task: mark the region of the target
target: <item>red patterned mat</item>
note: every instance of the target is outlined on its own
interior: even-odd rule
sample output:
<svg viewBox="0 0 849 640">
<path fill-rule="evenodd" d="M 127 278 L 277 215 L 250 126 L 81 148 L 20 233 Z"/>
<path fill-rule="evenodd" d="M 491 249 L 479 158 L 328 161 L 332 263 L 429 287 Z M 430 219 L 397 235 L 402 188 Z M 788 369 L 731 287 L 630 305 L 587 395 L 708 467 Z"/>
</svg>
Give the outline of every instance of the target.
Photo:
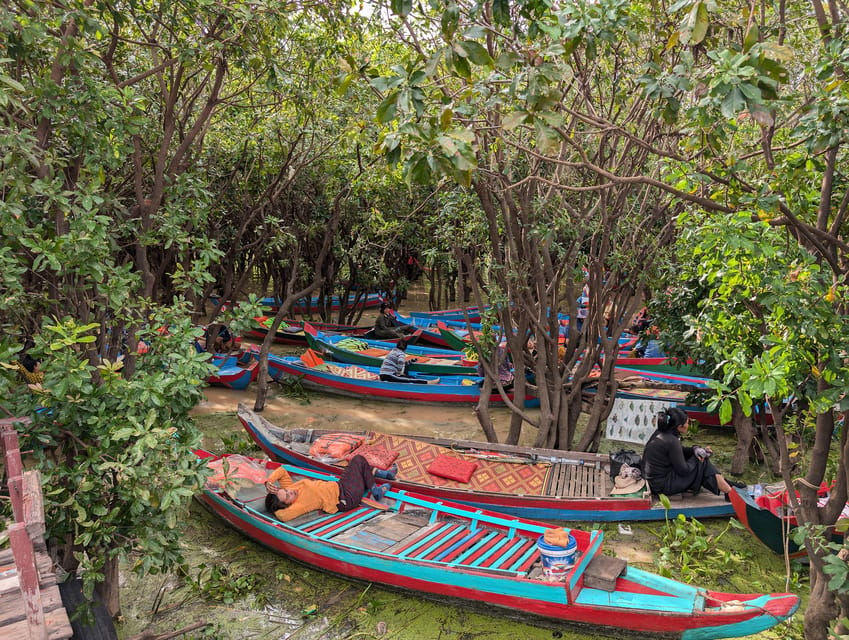
<svg viewBox="0 0 849 640">
<path fill-rule="evenodd" d="M 398 478 L 405 481 L 434 486 L 467 489 L 514 494 L 535 495 L 544 495 L 547 477 L 551 467 L 547 464 L 520 464 L 470 457 L 466 458 L 479 464 L 468 483 L 459 482 L 438 477 L 427 472 L 427 468 L 439 454 L 455 455 L 462 458 L 462 455 L 447 448 L 397 436 L 376 434 L 373 444 L 380 444 L 400 453 L 395 462 L 398 466 Z"/>
</svg>

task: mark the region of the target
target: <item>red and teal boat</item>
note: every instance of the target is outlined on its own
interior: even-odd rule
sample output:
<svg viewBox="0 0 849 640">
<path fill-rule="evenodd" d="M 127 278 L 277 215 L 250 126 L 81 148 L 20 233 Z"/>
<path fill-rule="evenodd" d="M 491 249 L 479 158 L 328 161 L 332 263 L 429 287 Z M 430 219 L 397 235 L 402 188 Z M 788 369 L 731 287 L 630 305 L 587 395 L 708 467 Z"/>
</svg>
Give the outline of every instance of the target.
<svg viewBox="0 0 849 640">
<path fill-rule="evenodd" d="M 782 488 L 772 491 L 768 491 L 754 498 L 746 489 L 735 488 L 729 495 L 737 519 L 760 541 L 776 553 L 794 558 L 805 557 L 806 551 L 791 539 L 791 533 L 797 526 L 797 519 L 789 502 L 787 491 Z M 830 541 L 842 544 L 844 539 L 844 533 L 835 529 L 829 535 Z M 824 501 L 828 499 L 826 487 L 820 489 L 820 500 Z M 849 518 L 849 503 L 844 509 L 842 518 Z"/>
<path fill-rule="evenodd" d="M 309 324 L 319 331 L 329 334 L 342 334 L 351 336 L 362 335 L 370 331 L 372 327 L 362 327 L 353 325 L 313 322 L 289 319 L 284 319 L 276 331 L 273 341 L 279 344 L 284 344 L 308 346 L 305 330 L 305 325 Z M 264 340 L 273 321 L 273 317 L 265 316 L 254 317 L 255 325 L 245 334 L 259 340 Z"/>
<path fill-rule="evenodd" d="M 301 357 L 268 355 L 268 374 L 275 380 L 286 376 L 297 379 L 306 388 L 322 392 L 358 398 L 366 397 L 378 400 L 407 402 L 476 404 L 480 397 L 480 388 L 477 384 L 483 379 L 472 372 L 465 376 L 433 376 L 411 373 L 411 377 L 423 380 L 422 384 L 398 382 L 380 381 L 378 368 L 340 363 L 326 362 L 310 350 Z M 538 406 L 538 398 L 529 395 L 525 396 L 525 406 Z M 490 403 L 503 403 L 501 396 L 496 392 L 491 395 Z M 513 398 L 512 391 L 507 397 Z"/>
<path fill-rule="evenodd" d="M 560 563 L 556 572 L 545 567 L 549 547 L 540 544 L 552 525 L 433 499 L 414 492 L 390 490 L 380 504 L 368 500 L 351 511 L 330 514 L 314 511 L 284 523 L 265 511 L 263 478 L 280 463 L 237 456 L 217 456 L 201 450 L 195 453 L 214 470 L 199 499 L 219 518 L 255 542 L 300 562 L 345 577 L 413 591 L 440 598 L 447 597 L 555 621 L 565 628 L 583 627 L 606 633 L 651 635 L 688 640 L 706 640 L 749 635 L 768 629 L 789 618 L 799 607 L 799 597 L 789 593 L 762 594 L 726 593 L 676 581 L 629 565 L 624 560 L 603 555 L 604 532 L 557 528 L 556 534 L 567 537 L 574 551 L 572 564 Z M 287 465 L 293 480 L 308 478 L 335 480 L 335 476 Z"/>
<path fill-rule="evenodd" d="M 613 494 L 609 455 L 525 447 L 501 444 L 382 433 L 278 427 L 240 403 L 237 414 L 248 435 L 274 460 L 338 474 L 345 462 L 315 455 L 309 450 L 323 438 L 343 436 L 351 441 L 362 441 L 374 449 L 387 452 L 397 466 L 397 475 L 390 483 L 398 490 L 419 492 L 440 500 L 448 500 L 516 516 L 552 521 L 581 521 L 608 522 L 662 520 L 679 516 L 700 518 L 732 516 L 733 508 L 725 499 L 707 492 L 669 496 L 670 506 L 667 512 L 658 498 L 650 495 L 646 488 L 624 495 Z M 435 476 L 427 470 L 432 463 L 447 458 L 458 468 L 471 469 L 467 478 L 454 479 Z"/>
</svg>

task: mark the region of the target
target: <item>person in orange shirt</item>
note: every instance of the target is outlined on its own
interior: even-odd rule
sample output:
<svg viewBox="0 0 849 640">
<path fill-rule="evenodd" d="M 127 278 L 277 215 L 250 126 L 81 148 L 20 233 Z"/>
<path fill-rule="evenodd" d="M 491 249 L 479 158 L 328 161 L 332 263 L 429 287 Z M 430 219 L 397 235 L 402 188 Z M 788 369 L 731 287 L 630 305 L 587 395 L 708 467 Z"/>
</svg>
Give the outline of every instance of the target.
<svg viewBox="0 0 849 640">
<path fill-rule="evenodd" d="M 266 480 L 265 486 L 268 493 L 265 499 L 266 510 L 280 520 L 286 522 L 314 510 L 320 510 L 330 514 L 354 509 L 360 505 L 365 493 L 370 491 L 376 500 L 382 500 L 386 487 L 375 487 L 374 469 L 362 456 L 358 455 L 352 458 L 338 481 L 330 481 L 306 479 L 293 482 L 287 471 L 282 465 L 272 472 Z"/>
</svg>

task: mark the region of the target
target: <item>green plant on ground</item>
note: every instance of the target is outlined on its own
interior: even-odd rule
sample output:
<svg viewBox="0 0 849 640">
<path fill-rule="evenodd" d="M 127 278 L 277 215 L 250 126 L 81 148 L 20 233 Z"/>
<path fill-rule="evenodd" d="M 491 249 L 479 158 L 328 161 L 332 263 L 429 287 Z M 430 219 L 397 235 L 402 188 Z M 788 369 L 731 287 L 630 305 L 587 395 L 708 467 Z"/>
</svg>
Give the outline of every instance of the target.
<svg viewBox="0 0 849 640">
<path fill-rule="evenodd" d="M 221 434 L 222 450 L 232 454 L 252 455 L 256 455 L 260 450 L 256 443 L 244 432 L 240 433 L 226 434 Z"/>
<path fill-rule="evenodd" d="M 203 563 L 197 566 L 198 571 L 196 577 L 186 573 L 184 577 L 184 582 L 190 591 L 207 599 L 227 604 L 232 604 L 249 596 L 254 596 L 254 607 L 261 608 L 267 603 L 267 598 L 260 587 L 262 581 L 257 574 L 235 575 L 227 565 L 207 565 Z"/>
<path fill-rule="evenodd" d="M 657 558 L 659 574 L 688 582 L 706 579 L 715 583 L 719 577 L 737 570 L 741 562 L 747 559 L 747 552 L 725 547 L 720 540 L 733 527 L 742 527 L 735 519 L 730 519 L 727 525 L 717 534 L 710 533 L 703 523 L 694 518 L 688 519 L 680 513 L 675 519 L 666 518 L 660 534 L 660 547 Z M 660 498 L 665 509 L 669 510 L 670 504 L 667 496 L 663 495 Z"/>
<path fill-rule="evenodd" d="M 284 396 L 288 398 L 295 399 L 308 404 L 310 402 L 309 398 L 309 394 L 302 385 L 300 377 L 296 378 L 289 376 L 287 376 L 275 381 L 279 386 Z"/>
</svg>

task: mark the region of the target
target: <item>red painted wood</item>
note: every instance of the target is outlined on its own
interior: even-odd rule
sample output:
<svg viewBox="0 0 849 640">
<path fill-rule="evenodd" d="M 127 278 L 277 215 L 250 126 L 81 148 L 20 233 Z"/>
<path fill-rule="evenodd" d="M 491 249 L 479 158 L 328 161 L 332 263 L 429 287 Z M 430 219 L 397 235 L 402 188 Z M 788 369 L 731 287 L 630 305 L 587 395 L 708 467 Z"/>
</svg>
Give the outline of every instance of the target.
<svg viewBox="0 0 849 640">
<path fill-rule="evenodd" d="M 48 630 L 45 624 L 44 612 L 42 607 L 38 573 L 35 562 L 35 556 L 32 542 L 23 523 L 16 523 L 7 529 L 18 573 L 20 588 L 23 597 L 26 615 L 29 626 L 30 640 L 48 640 Z"/>
</svg>

